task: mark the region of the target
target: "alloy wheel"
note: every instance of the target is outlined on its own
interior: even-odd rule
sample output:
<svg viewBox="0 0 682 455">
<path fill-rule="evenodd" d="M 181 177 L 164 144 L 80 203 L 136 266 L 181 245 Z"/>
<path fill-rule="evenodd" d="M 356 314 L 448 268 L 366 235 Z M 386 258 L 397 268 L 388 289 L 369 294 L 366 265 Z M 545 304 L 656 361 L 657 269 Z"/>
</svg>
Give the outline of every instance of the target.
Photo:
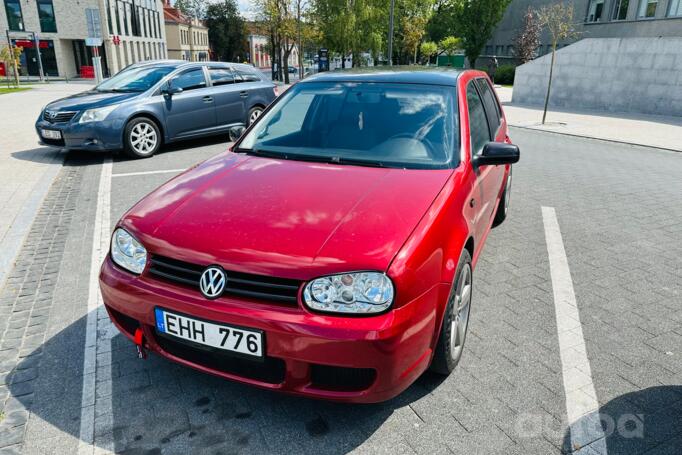
<svg viewBox="0 0 682 455">
<path fill-rule="evenodd" d="M 249 125 L 253 123 L 261 114 L 262 113 L 262 109 L 258 108 L 254 108 L 256 109 L 253 109 L 249 117 Z"/>
<path fill-rule="evenodd" d="M 465 263 L 462 268 L 459 277 L 453 304 L 454 306 L 453 310 L 454 314 L 452 318 L 450 340 L 450 350 L 453 360 L 458 361 L 462 353 L 464 343 L 466 336 L 469 319 L 470 306 L 472 295 L 472 273 L 470 263 Z"/>
<path fill-rule="evenodd" d="M 134 126 L 131 131 L 130 143 L 135 152 L 141 155 L 147 155 L 151 153 L 155 150 L 158 140 L 157 132 L 149 123 L 141 122 Z"/>
</svg>

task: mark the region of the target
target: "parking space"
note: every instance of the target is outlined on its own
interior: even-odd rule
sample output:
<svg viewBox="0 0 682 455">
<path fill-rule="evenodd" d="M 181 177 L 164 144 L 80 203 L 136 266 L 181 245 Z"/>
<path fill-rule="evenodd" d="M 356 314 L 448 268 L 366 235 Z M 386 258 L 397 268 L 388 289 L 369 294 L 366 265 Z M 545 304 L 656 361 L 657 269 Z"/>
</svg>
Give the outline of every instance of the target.
<svg viewBox="0 0 682 455">
<path fill-rule="evenodd" d="M 71 152 L 47 197 L 0 297 L 2 342 L 0 346 L 0 451 L 22 450 L 26 453 L 347 453 L 556 453 L 574 450 L 583 453 L 678 453 L 682 448 L 682 210 L 682 155 L 514 128 L 512 138 L 522 148 L 522 161 L 514 167 L 512 210 L 506 222 L 490 234 L 474 275 L 474 296 L 470 329 L 462 362 L 447 380 L 427 373 L 398 398 L 376 405 L 344 405 L 286 396 L 214 378 L 156 357 L 138 361 L 133 345 L 113 329 L 98 304 L 92 268 L 105 252 L 113 223 L 136 201 L 183 169 L 227 149 L 223 138 L 178 145 L 149 159 L 135 161 Z M 589 391 L 585 377 L 592 379 L 594 410 L 573 391 Z M 575 314 L 566 315 L 565 305 L 569 283 L 577 305 Z M 566 416 L 579 407 L 592 412 L 570 423 Z M 575 322 L 578 310 L 580 323 L 565 334 L 564 316 Z M 554 214 L 556 224 L 548 231 L 548 213 Z M 601 431 L 592 425 L 601 416 Z M 551 255 L 563 250 L 565 259 Z M 578 353 L 567 357 L 567 347 Z"/>
</svg>

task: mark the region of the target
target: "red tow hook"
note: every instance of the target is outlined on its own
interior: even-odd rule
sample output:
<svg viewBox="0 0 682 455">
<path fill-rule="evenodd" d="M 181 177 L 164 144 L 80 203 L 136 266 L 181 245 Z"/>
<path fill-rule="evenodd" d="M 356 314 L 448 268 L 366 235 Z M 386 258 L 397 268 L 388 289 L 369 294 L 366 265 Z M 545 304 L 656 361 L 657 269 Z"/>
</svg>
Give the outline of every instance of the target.
<svg viewBox="0 0 682 455">
<path fill-rule="evenodd" d="M 147 353 L 144 347 L 144 336 L 143 332 L 141 328 L 137 328 L 134 335 L 134 342 L 136 346 L 137 350 L 137 354 L 139 359 L 147 359 Z"/>
</svg>

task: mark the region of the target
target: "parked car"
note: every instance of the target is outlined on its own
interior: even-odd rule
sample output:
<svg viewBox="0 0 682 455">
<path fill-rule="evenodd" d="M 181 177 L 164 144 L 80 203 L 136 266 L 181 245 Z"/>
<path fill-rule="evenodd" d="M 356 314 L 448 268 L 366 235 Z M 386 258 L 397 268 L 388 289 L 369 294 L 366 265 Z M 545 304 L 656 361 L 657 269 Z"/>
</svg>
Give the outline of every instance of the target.
<svg viewBox="0 0 682 455">
<path fill-rule="evenodd" d="M 487 75 L 479 71 L 423 71 L 380 68 L 375 71 L 321 73 L 292 86 L 249 127 L 231 149 L 174 178 L 135 205 L 116 224 L 110 252 L 101 269 L 100 284 L 104 303 L 115 326 L 136 344 L 142 356 L 148 349 L 188 367 L 245 383 L 304 396 L 354 402 L 378 402 L 399 394 L 427 369 L 448 375 L 460 361 L 469 323 L 474 268 L 490 228 L 503 222 L 508 212 L 512 179 L 511 164 L 519 160 L 519 149 L 510 143 L 506 119 Z"/>
<path fill-rule="evenodd" d="M 133 64 L 91 90 L 52 102 L 43 109 L 36 123 L 36 130 L 42 144 L 81 150 L 123 150 L 131 157 L 140 158 L 152 156 L 162 144 L 195 137 L 228 133 L 230 128 L 251 124 L 276 96 L 274 84 L 266 80 L 263 74 L 251 66 L 242 64 L 209 62 L 193 63 L 182 61 L 157 61 Z"/>
</svg>

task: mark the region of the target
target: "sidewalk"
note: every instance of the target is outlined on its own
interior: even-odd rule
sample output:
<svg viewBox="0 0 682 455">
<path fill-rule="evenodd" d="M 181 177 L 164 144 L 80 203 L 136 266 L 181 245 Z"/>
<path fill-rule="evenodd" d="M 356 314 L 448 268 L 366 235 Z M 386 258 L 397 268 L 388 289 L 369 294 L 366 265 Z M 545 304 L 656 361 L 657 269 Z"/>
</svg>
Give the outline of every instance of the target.
<svg viewBox="0 0 682 455">
<path fill-rule="evenodd" d="M 548 110 L 546 125 L 541 125 L 543 107 L 515 105 L 511 103 L 513 88 L 496 86 L 496 90 L 501 101 L 510 126 L 520 127 L 626 143 L 679 151 L 682 151 L 682 117 L 655 116 L 642 114 L 599 112 L 586 110 L 582 111 L 553 109 Z"/>
<path fill-rule="evenodd" d="M 34 123 L 43 107 L 53 100 L 86 90 L 93 85 L 82 83 L 51 83 L 43 85 L 27 85 L 33 89 L 20 92 L 0 95 L 0 186 L 0 289 L 5 281 L 5 273 L 9 270 L 41 203 L 60 167 L 63 159 L 63 154 L 59 149 L 39 146 Z"/>
</svg>

